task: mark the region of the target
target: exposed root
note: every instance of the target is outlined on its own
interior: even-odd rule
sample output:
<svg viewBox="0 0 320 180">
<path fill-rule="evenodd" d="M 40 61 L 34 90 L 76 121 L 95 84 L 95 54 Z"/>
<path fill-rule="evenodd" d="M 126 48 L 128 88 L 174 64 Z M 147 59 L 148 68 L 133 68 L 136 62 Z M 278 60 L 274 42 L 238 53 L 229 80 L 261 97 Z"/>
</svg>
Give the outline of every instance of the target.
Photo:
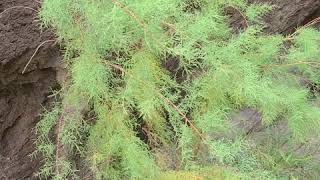
<svg viewBox="0 0 320 180">
<path fill-rule="evenodd" d="M 248 28 L 249 26 L 249 25 L 246 15 L 236 7 L 232 5 L 229 5 L 227 6 L 233 9 L 239 13 L 243 19 L 244 21 L 245 28 Z"/>
<path fill-rule="evenodd" d="M 26 9 L 33 10 L 31 11 L 37 12 L 37 10 L 33 8 L 25 6 L 15 6 L 8 8 L 4 10 L 4 11 L 0 13 L 0 17 L 7 12 L 13 9 L 21 8 Z"/>
<path fill-rule="evenodd" d="M 35 55 L 36 55 L 40 48 L 41 47 L 45 44 L 51 42 L 55 42 L 55 40 L 49 40 L 42 42 L 36 49 L 35 51 L 27 63 L 22 72 L 22 74 L 24 74 L 27 68 L 31 62 Z"/>
<path fill-rule="evenodd" d="M 301 29 L 309 27 L 315 24 L 320 22 L 320 17 L 318 17 L 314 19 L 304 25 L 297 30 L 293 33 L 284 39 L 284 41 L 288 41 L 293 40 L 295 35 L 297 35 L 300 31 Z"/>
<path fill-rule="evenodd" d="M 172 107 L 173 107 L 176 112 L 182 117 L 187 125 L 189 125 L 192 130 L 197 134 L 198 134 L 201 139 L 204 140 L 206 139 L 204 135 L 201 132 L 192 122 L 186 115 L 186 114 L 181 111 L 172 101 L 163 95 L 158 91 L 156 91 L 156 92 L 161 99 L 166 103 Z M 113 64 L 105 61 L 105 65 L 106 64 L 111 67 L 116 69 L 126 74 L 127 74 L 136 80 L 142 83 L 144 86 L 149 84 L 145 84 L 142 80 L 136 78 L 131 74 L 127 72 L 126 71 L 125 69 L 118 65 Z"/>
</svg>

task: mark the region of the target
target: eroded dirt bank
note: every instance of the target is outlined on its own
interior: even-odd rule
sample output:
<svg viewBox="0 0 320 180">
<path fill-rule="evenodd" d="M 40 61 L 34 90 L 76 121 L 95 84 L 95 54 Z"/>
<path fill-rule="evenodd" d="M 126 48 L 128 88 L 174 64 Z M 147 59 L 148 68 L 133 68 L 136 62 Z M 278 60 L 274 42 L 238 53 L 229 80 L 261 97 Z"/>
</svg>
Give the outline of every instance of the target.
<svg viewBox="0 0 320 180">
<path fill-rule="evenodd" d="M 0 14 L 0 179 L 31 179 L 39 166 L 39 159 L 30 160 L 29 154 L 33 151 L 33 144 L 34 134 L 32 130 L 36 123 L 39 119 L 39 115 L 49 99 L 47 97 L 53 89 L 58 88 L 55 78 L 55 67 L 58 62 L 59 56 L 59 47 L 48 43 L 41 47 L 24 74 L 21 73 L 38 45 L 47 40 L 54 39 L 53 33 L 47 31 L 41 33 L 36 18 L 36 11 L 24 8 L 20 6 L 30 7 L 37 10 L 39 3 L 35 1 L 27 0 L 0 0 L 0 12 L 4 12 Z"/>
<path fill-rule="evenodd" d="M 36 12 L 30 8 L 37 10 L 40 5 L 37 0 L 1 0 L 0 3 L 0 102 L 0 179 L 35 179 L 34 174 L 37 170 L 40 164 L 40 159 L 31 160 L 29 155 L 33 150 L 33 144 L 34 134 L 32 130 L 39 119 L 39 115 L 47 103 L 52 100 L 48 97 L 53 89 L 59 88 L 56 79 L 56 69 L 60 60 L 59 46 L 55 45 L 51 42 L 45 44 L 41 47 L 24 74 L 21 73 L 38 46 L 43 42 L 49 40 L 54 40 L 54 36 L 50 31 L 44 30 L 44 32 L 40 31 L 36 16 Z M 250 0 L 250 2 L 272 2 L 275 6 L 275 10 L 266 17 L 268 31 L 274 33 L 282 33 L 287 34 L 292 32 L 296 27 L 305 23 L 319 11 L 320 0 Z M 237 26 L 241 21 L 241 17 L 235 17 L 234 25 Z M 20 6 L 30 7 L 24 8 Z"/>
</svg>

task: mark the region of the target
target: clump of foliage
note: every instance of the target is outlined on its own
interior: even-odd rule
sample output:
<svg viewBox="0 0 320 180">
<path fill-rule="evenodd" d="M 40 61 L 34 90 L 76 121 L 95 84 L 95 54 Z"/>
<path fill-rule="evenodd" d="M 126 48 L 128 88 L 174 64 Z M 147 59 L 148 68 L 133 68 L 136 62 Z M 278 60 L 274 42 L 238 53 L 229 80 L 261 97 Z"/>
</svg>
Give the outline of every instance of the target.
<svg viewBox="0 0 320 180">
<path fill-rule="evenodd" d="M 77 172 L 77 167 L 73 157 L 78 156 L 90 162 L 89 170 L 96 179 L 183 179 L 183 177 L 207 178 L 220 177 L 240 179 L 247 178 L 264 179 L 275 178 L 281 174 L 274 170 L 257 152 L 260 148 L 252 145 L 246 136 L 241 134 L 233 138 L 228 135 L 232 130 L 230 119 L 230 113 L 249 107 L 261 112 L 263 124 L 270 126 L 281 119 L 285 119 L 290 129 L 288 140 L 307 142 L 311 138 L 319 138 L 320 110 L 313 102 L 317 99 L 301 81 L 302 77 L 315 84 L 319 83 L 320 32 L 311 28 L 302 28 L 290 37 L 284 37 L 280 35 L 269 35 L 263 32 L 262 15 L 272 8 L 266 4 L 247 4 L 245 0 L 120 0 L 44 0 L 40 15 L 44 27 L 53 27 L 58 38 L 65 47 L 65 62 L 72 78 L 64 86 L 62 104 L 45 114 L 37 127 L 37 151 L 44 156 L 44 165 L 39 174 L 57 179 L 73 178 Z M 229 26 L 225 8 L 232 8 L 239 12 L 244 19 L 244 26 L 237 34 Z M 163 66 L 172 57 L 176 58 L 177 67 L 173 70 Z M 90 124 L 83 111 L 89 111 L 94 117 L 95 122 Z M 57 136 L 56 140 L 50 139 L 50 132 L 55 127 Z M 290 172 L 286 176 L 301 176 Z M 269 153 L 270 157 L 276 153 Z"/>
</svg>

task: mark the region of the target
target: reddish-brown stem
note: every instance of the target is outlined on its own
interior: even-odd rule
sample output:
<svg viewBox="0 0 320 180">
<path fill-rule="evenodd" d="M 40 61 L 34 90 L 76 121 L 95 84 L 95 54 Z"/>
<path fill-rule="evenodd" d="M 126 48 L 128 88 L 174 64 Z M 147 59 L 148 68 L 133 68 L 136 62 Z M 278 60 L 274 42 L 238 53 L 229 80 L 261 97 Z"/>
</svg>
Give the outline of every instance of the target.
<svg viewBox="0 0 320 180">
<path fill-rule="evenodd" d="M 200 130 L 197 129 L 184 113 L 169 99 L 163 96 L 161 93 L 157 92 L 160 97 L 166 102 L 174 108 L 184 119 L 186 124 L 188 124 L 199 136 L 202 140 L 205 140 L 205 138 L 200 131 Z"/>
<path fill-rule="evenodd" d="M 153 34 L 149 32 L 147 27 L 144 21 L 140 19 L 137 15 L 123 4 L 120 2 L 116 0 L 112 0 L 113 4 L 114 4 L 118 7 L 120 8 L 126 13 L 140 25 L 143 29 L 145 33 L 149 33 L 150 37 L 160 46 L 165 47 L 162 45 L 163 44 L 159 42 L 157 38 L 155 38 Z"/>
<path fill-rule="evenodd" d="M 36 55 L 40 48 L 41 47 L 46 43 L 50 42 L 54 42 L 56 40 L 47 40 L 43 42 L 38 46 L 33 54 L 27 63 L 22 72 L 22 74 L 24 74 L 27 68 L 33 59 L 35 55 Z"/>
<path fill-rule="evenodd" d="M 297 62 L 286 64 L 265 64 L 260 66 L 265 69 L 272 67 L 284 67 L 296 65 L 300 65 L 303 64 L 308 65 L 314 67 L 320 67 L 320 63 L 319 62 L 305 61 L 297 61 Z"/>
<path fill-rule="evenodd" d="M 60 154 L 61 154 L 60 152 L 62 148 L 63 145 L 62 144 L 60 139 L 61 134 L 61 130 L 63 127 L 64 121 L 64 117 L 63 112 L 62 112 L 58 121 L 57 127 L 56 130 L 56 145 L 55 166 L 55 171 L 58 175 L 59 173 L 59 164 Z"/>
<path fill-rule="evenodd" d="M 249 24 L 245 14 L 236 7 L 232 5 L 229 5 L 229 7 L 233 8 L 235 10 L 241 15 L 243 19 L 245 24 L 245 28 L 248 28 L 249 26 Z"/>
<path fill-rule="evenodd" d="M 297 34 L 299 33 L 300 29 L 309 27 L 315 24 L 320 22 L 320 17 L 318 17 L 314 19 L 304 25 L 297 30 L 293 33 L 284 39 L 284 41 L 289 41 L 294 39 L 293 37 Z"/>
<path fill-rule="evenodd" d="M 179 113 L 179 114 L 185 121 L 185 123 L 189 125 L 193 130 L 194 131 L 198 134 L 201 139 L 204 140 L 206 139 L 200 131 L 189 119 L 172 101 L 164 96 L 158 91 L 156 91 L 156 92 L 160 98 L 168 104 L 175 109 L 175 111 Z M 126 70 L 121 67 L 121 66 L 110 63 L 105 61 L 106 64 L 114 68 L 119 70 L 124 73 L 127 74 L 136 80 L 143 83 L 143 85 L 147 85 L 142 80 L 138 79 L 137 79 L 131 74 L 127 72 L 126 71 Z"/>
<path fill-rule="evenodd" d="M 113 4 L 114 4 L 120 8 L 124 10 L 122 11 L 124 11 L 138 23 L 141 27 L 145 28 L 145 23 L 138 17 L 129 9 L 123 4 L 120 2 L 116 0 L 112 0 Z"/>
<path fill-rule="evenodd" d="M 33 8 L 25 6 L 14 6 L 9 8 L 8 8 L 4 10 L 4 11 L 0 13 L 0 17 L 5 13 L 9 11 L 10 10 L 20 8 L 32 10 L 32 11 L 36 12 L 38 11 Z"/>
</svg>

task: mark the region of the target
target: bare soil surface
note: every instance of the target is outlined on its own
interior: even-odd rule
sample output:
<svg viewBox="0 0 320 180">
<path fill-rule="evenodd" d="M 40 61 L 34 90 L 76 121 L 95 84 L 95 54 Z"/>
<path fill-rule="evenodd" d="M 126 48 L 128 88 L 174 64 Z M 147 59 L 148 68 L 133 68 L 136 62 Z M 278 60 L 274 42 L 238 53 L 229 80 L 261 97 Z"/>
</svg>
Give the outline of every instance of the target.
<svg viewBox="0 0 320 180">
<path fill-rule="evenodd" d="M 34 149 L 33 141 L 35 137 L 33 131 L 35 125 L 39 119 L 39 115 L 50 99 L 46 97 L 57 87 L 54 67 L 57 65 L 60 56 L 58 46 L 53 46 L 53 42 L 47 43 L 41 47 L 23 75 L 22 72 L 38 45 L 47 40 L 54 39 L 54 35 L 50 31 L 41 32 L 36 17 L 37 12 L 28 8 L 37 10 L 40 4 L 38 2 L 30 0 L 1 0 L 0 3 L 0 96 L 0 179 L 20 179 L 35 179 L 34 174 L 37 170 L 40 164 L 40 159 L 31 159 L 30 155 Z M 24 8 L 20 6 L 29 7 Z"/>
<path fill-rule="evenodd" d="M 38 1 L 34 0 L 1 0 L 0 3 L 0 180 L 5 179 L 15 180 L 26 179 L 37 179 L 34 175 L 41 163 L 41 157 L 32 160 L 30 156 L 34 149 L 34 135 L 33 128 L 39 119 L 39 115 L 52 99 L 48 98 L 52 90 L 59 88 L 56 77 L 57 71 L 61 58 L 59 50 L 60 48 L 52 42 L 49 42 L 40 47 L 24 74 L 21 73 L 37 48 L 43 42 L 49 40 L 54 40 L 54 34 L 48 30 L 40 30 L 36 12 L 30 8 L 37 10 L 40 5 Z M 293 32 L 295 28 L 304 24 L 320 14 L 320 0 L 250 0 L 250 2 L 268 2 L 275 5 L 274 10 L 265 17 L 267 24 L 266 31 L 273 33 L 279 33 L 288 34 Z M 240 15 L 234 12 L 232 20 L 232 24 L 236 27 L 241 27 L 243 19 Z M 20 6 L 29 7 L 24 8 Z"/>
<path fill-rule="evenodd" d="M 312 20 L 312 15 L 320 9 L 320 0 L 248 0 L 251 2 L 268 3 L 273 5 L 274 9 L 265 17 L 265 21 L 267 24 L 266 30 L 271 33 L 289 34 L 295 31 L 297 27 L 301 26 Z"/>
<path fill-rule="evenodd" d="M 269 4 L 273 6 L 273 10 L 267 14 L 264 18 L 265 24 L 266 22 L 265 31 L 269 33 L 282 34 L 287 35 L 293 33 L 296 29 L 298 27 L 302 26 L 320 15 L 320 0 L 248 0 L 248 2 L 253 3 L 265 3 Z M 234 15 L 231 19 L 231 25 L 236 28 L 240 28 L 243 29 L 245 22 L 244 18 L 238 12 L 231 8 L 231 15 Z"/>
</svg>

